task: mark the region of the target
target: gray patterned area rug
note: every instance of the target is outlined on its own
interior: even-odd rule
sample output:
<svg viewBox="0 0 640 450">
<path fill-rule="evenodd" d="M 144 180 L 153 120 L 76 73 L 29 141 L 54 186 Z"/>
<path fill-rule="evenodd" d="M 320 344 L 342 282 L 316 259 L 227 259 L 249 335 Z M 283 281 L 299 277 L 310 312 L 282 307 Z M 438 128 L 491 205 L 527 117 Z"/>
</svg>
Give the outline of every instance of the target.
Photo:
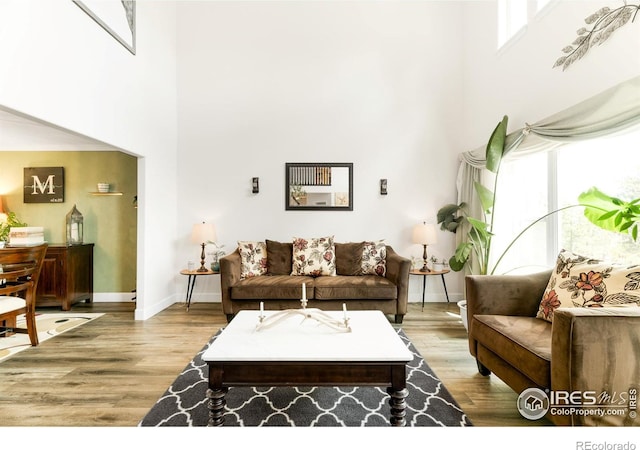
<svg viewBox="0 0 640 450">
<path fill-rule="evenodd" d="M 386 388 L 370 387 L 249 387 L 230 388 L 226 396 L 225 426 L 247 426 L 344 427 L 389 426 L 390 412 Z M 409 394 L 407 398 L 406 419 L 407 426 L 471 426 L 471 422 L 451 395 L 429 367 L 401 328 L 397 333 L 413 354 L 413 359 L 407 366 L 407 387 Z M 207 366 L 201 357 L 220 332 L 218 332 L 193 359 L 141 421 L 138 426 L 207 426 L 208 410 L 206 402 L 207 378 Z"/>
</svg>

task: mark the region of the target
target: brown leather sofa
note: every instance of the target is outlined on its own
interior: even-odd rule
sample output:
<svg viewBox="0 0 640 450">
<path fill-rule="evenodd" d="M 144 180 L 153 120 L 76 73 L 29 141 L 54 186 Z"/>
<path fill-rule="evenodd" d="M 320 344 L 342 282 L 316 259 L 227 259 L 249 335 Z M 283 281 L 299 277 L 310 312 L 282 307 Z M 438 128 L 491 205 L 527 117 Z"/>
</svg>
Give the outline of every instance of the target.
<svg viewBox="0 0 640 450">
<path fill-rule="evenodd" d="M 469 352 L 476 358 L 479 371 L 483 376 L 493 373 L 519 394 L 528 388 L 538 388 L 547 393 L 556 393 L 549 397 L 549 409 L 546 415 L 555 425 L 640 425 L 640 421 L 633 412 L 633 398 L 640 386 L 640 308 L 561 308 L 555 311 L 553 324 L 535 317 L 551 273 L 548 271 L 532 275 L 466 276 L 466 283 Z M 575 406 L 573 414 L 568 414 L 568 403 Z M 601 411 L 610 410 L 601 416 L 597 414 L 598 406 Z M 616 416 L 611 411 L 624 412 Z M 566 393 L 573 393 L 568 401 Z M 563 408 L 551 408 L 560 404 Z"/>
<path fill-rule="evenodd" d="M 401 324 L 407 311 L 409 276 L 411 261 L 395 252 L 392 247 L 386 245 L 386 276 L 372 275 L 345 275 L 340 273 L 351 273 L 351 270 L 341 270 L 341 265 L 350 249 L 350 243 L 336 243 L 336 261 L 338 275 L 317 277 L 279 274 L 273 275 L 268 272 L 264 275 L 241 279 L 241 257 L 238 249 L 220 260 L 222 307 L 229 322 L 237 312 L 246 309 L 258 309 L 260 302 L 264 303 L 264 310 L 280 310 L 301 307 L 302 284 L 305 283 L 308 303 L 306 307 L 327 310 L 342 310 L 344 302 L 349 310 L 379 310 L 386 314 L 394 316 L 395 323 Z"/>
</svg>

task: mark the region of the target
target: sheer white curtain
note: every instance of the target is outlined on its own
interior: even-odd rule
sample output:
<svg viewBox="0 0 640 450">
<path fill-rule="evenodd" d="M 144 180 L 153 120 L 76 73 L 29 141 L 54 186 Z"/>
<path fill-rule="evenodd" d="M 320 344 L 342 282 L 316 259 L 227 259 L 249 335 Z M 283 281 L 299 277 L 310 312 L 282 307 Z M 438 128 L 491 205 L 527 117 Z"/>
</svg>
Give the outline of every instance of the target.
<svg viewBox="0 0 640 450">
<path fill-rule="evenodd" d="M 509 159 L 534 152 L 547 151 L 564 143 L 595 138 L 620 132 L 640 125 L 640 75 L 611 88 L 587 100 L 538 122 L 532 125 L 528 124 L 508 135 L 505 152 Z M 458 203 L 465 202 L 468 206 L 468 212 L 473 217 L 481 217 L 482 210 L 473 186 L 475 181 L 483 182 L 483 177 L 487 177 L 485 154 L 485 146 L 461 154 L 457 181 Z M 468 225 L 455 235 L 458 244 L 463 240 L 468 230 Z"/>
</svg>

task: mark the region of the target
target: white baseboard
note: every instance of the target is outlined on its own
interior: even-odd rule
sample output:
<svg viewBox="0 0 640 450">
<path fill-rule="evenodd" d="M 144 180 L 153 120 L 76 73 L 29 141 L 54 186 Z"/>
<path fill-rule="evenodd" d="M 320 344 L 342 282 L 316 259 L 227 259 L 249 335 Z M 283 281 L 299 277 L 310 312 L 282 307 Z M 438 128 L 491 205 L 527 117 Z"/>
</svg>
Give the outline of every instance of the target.
<svg viewBox="0 0 640 450">
<path fill-rule="evenodd" d="M 107 292 L 103 293 L 93 293 L 93 301 L 99 303 L 124 302 L 128 302 L 132 301 L 136 294 L 131 292 Z"/>
</svg>

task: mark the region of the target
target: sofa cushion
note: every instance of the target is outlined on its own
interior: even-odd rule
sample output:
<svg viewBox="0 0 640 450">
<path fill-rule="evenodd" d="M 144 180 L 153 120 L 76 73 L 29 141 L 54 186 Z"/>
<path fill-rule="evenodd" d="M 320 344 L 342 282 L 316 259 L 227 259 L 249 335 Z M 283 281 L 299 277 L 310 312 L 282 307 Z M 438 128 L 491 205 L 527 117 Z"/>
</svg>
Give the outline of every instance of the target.
<svg viewBox="0 0 640 450">
<path fill-rule="evenodd" d="M 293 241 L 293 258 L 291 275 L 328 276 L 336 276 L 334 236 L 329 237 L 313 238 L 304 238 L 296 237 Z"/>
<path fill-rule="evenodd" d="M 534 317 L 494 315 L 474 315 L 471 327 L 474 339 L 480 342 L 491 351 L 506 361 L 540 386 L 550 386 L 551 336 L 552 324 Z"/>
<path fill-rule="evenodd" d="M 319 300 L 342 299 L 369 299 L 373 300 L 378 299 L 394 299 L 398 297 L 397 288 L 394 283 L 383 277 L 373 275 L 353 276 L 344 276 L 338 275 L 333 277 L 319 277 L 314 280 L 314 299 Z"/>
<path fill-rule="evenodd" d="M 266 240 L 267 256 L 267 275 L 290 275 L 292 270 L 292 244 L 269 240 Z"/>
<path fill-rule="evenodd" d="M 258 300 L 281 299 L 301 299 L 302 295 L 302 284 L 305 283 L 306 289 L 307 299 L 314 299 L 313 278 L 301 276 L 295 277 L 288 275 L 275 275 L 273 276 L 263 276 L 247 278 L 239 281 L 232 286 L 230 295 L 232 299 L 254 299 Z"/>
<path fill-rule="evenodd" d="M 240 275 L 241 279 L 263 275 L 267 272 L 267 254 L 266 243 L 259 241 L 238 241 L 238 248 L 241 258 L 241 270 Z"/>
<path fill-rule="evenodd" d="M 362 255 L 361 274 L 371 274 L 384 277 L 386 274 L 386 246 L 384 240 L 379 240 L 377 241 L 368 241 L 364 243 L 363 251 Z"/>
<path fill-rule="evenodd" d="M 554 311 L 561 307 L 608 307 L 629 305 L 633 306 L 640 305 L 640 266 L 623 266 L 574 254 L 566 250 L 562 250 L 558 256 L 555 269 L 553 270 L 539 306 L 537 317 L 552 322 Z"/>
<path fill-rule="evenodd" d="M 336 271 L 337 275 L 355 276 L 360 274 L 362 270 L 362 259 L 365 242 L 352 242 L 350 243 L 335 243 L 336 265 Z"/>
</svg>

